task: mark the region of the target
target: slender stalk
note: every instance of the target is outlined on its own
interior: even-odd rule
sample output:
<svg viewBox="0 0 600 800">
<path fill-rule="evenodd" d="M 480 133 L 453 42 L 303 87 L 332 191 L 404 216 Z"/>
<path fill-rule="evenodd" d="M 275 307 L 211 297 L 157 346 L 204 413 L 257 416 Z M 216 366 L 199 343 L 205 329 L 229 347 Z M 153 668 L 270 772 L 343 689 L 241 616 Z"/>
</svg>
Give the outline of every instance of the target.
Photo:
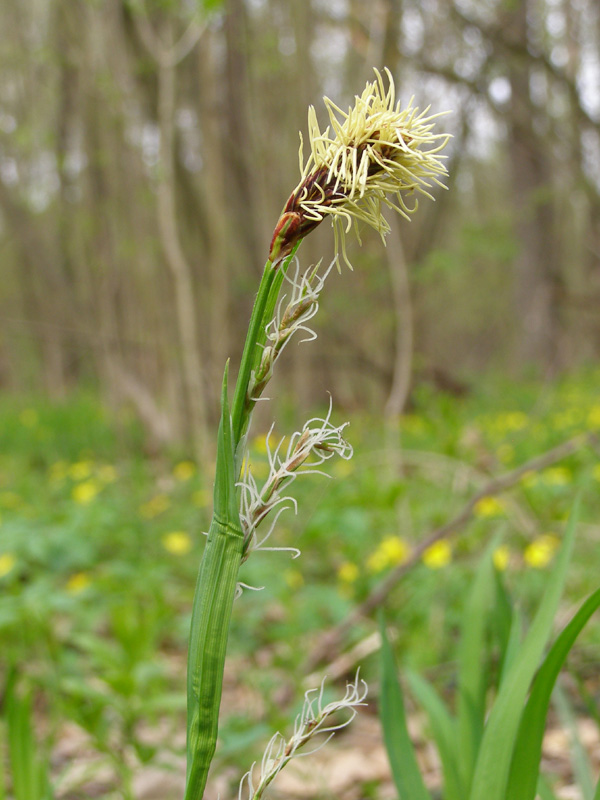
<svg viewBox="0 0 600 800">
<path fill-rule="evenodd" d="M 185 800 L 201 800 L 216 746 L 224 666 L 229 629 L 239 567 L 241 562 L 243 545 L 242 531 L 213 518 L 198 577 L 192 620 L 188 664 L 188 764 Z"/>
<path fill-rule="evenodd" d="M 223 380 L 221 407 L 222 412 L 218 435 L 217 463 L 214 493 L 214 512 L 200 567 L 193 604 L 188 660 L 187 693 L 188 716 L 187 723 L 187 778 L 185 800 L 202 800 L 210 766 L 216 746 L 225 657 L 230 622 L 244 540 L 240 522 L 236 492 L 232 433 L 227 391 L 228 365 Z"/>
<path fill-rule="evenodd" d="M 247 426 L 248 420 L 246 398 L 247 389 L 255 359 L 257 343 L 259 339 L 268 299 L 276 274 L 276 270 L 269 259 L 265 265 L 261 281 L 253 308 L 241 361 L 232 404 L 232 426 L 234 446 L 237 446 Z"/>
<path fill-rule="evenodd" d="M 266 325 L 272 318 L 283 280 L 290 262 L 300 245 L 301 239 L 295 245 L 292 251 L 280 265 L 273 265 L 270 259 L 266 262 L 251 316 L 232 403 L 232 425 L 234 446 L 236 450 L 247 428 L 253 405 L 247 398 L 247 391 L 252 372 L 260 361 L 261 349 L 266 340 Z"/>
<path fill-rule="evenodd" d="M 244 537 L 240 521 L 238 495 L 236 484 L 239 477 L 239 466 L 236 462 L 236 452 L 249 424 L 253 404 L 247 400 L 249 382 L 260 357 L 266 337 L 265 326 L 272 315 L 291 254 L 279 268 L 267 260 L 252 312 L 230 413 L 227 394 L 227 368 L 223 383 L 214 496 L 214 511 L 200 568 L 193 603 L 188 662 L 187 694 L 188 712 L 187 737 L 187 776 L 185 800 L 202 800 L 210 766 L 216 748 L 220 704 L 227 643 L 238 573 L 244 550 Z"/>
</svg>

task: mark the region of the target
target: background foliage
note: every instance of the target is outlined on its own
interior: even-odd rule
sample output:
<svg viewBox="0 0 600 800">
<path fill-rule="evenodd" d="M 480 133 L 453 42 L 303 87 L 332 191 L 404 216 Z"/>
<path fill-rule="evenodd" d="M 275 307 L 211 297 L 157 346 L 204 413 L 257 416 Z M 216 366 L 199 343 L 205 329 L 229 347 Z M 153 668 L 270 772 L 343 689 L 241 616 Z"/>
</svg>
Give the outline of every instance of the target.
<svg viewBox="0 0 600 800">
<path fill-rule="evenodd" d="M 337 0 L 293 3 L 288 0 L 228 0 L 222 3 L 53 0 L 45 4 L 7 0 L 0 11 L 0 206 L 2 258 L 0 377 L 4 386 L 64 395 L 79 385 L 96 386 L 113 406 L 133 405 L 156 445 L 191 436 L 201 450 L 205 422 L 214 419 L 224 358 L 238 355 L 255 285 L 278 213 L 297 180 L 298 129 L 305 131 L 306 105 L 314 103 L 321 118 L 323 92 L 344 108 L 377 66 L 392 69 L 404 103 L 414 93 L 420 106 L 453 111 L 442 123 L 455 134 L 449 157 L 449 186 L 410 223 L 398 221 L 383 257 L 378 239 L 365 232 L 365 247 L 353 254 L 358 269 L 330 293 L 320 321 L 322 347 L 296 351 L 283 385 L 304 408 L 334 386 L 338 405 L 398 409 L 403 403 L 412 355 L 419 380 L 457 389 L 480 369 L 532 367 L 544 375 L 597 357 L 600 344 L 599 313 L 600 67 L 597 60 L 600 16 L 595 2 L 534 1 L 469 3 Z M 333 237 L 325 224 L 303 247 L 303 263 L 331 254 Z"/>
</svg>

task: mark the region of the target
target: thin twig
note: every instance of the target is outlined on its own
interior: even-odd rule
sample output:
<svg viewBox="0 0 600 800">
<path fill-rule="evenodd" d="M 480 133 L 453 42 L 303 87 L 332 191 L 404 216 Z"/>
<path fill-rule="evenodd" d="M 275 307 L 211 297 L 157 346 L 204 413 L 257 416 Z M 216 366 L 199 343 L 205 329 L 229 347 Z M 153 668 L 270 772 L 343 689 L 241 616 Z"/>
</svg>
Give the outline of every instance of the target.
<svg viewBox="0 0 600 800">
<path fill-rule="evenodd" d="M 366 599 L 359 605 L 339 624 L 324 633 L 304 664 L 304 672 L 310 672 L 326 658 L 329 662 L 336 657 L 346 633 L 362 618 L 368 615 L 382 604 L 402 577 L 418 563 L 426 550 L 437 541 L 448 538 L 461 530 L 473 515 L 474 508 L 481 499 L 499 494 L 517 484 L 525 474 L 539 471 L 587 446 L 598 446 L 598 435 L 591 433 L 586 433 L 575 437 L 528 461 L 516 468 L 491 480 L 472 496 L 459 513 L 449 521 L 436 529 L 418 543 L 407 560 L 391 571 L 380 583 L 376 585 Z"/>
</svg>

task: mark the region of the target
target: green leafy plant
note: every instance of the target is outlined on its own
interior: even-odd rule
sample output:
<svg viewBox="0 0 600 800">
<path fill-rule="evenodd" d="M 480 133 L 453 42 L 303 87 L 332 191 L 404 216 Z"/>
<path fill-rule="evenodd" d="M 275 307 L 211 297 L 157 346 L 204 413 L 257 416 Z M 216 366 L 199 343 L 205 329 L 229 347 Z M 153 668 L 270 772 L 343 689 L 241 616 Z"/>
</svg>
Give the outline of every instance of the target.
<svg viewBox="0 0 600 800">
<path fill-rule="evenodd" d="M 545 655 L 564 585 L 572 549 L 577 516 L 577 506 L 573 512 L 542 599 L 527 634 L 521 638 L 522 619 L 509 600 L 499 574 L 494 570 L 491 549 L 482 561 L 465 604 L 458 655 L 458 683 L 455 715 L 451 712 L 433 686 L 417 673 L 409 672 L 406 677 L 412 693 L 427 715 L 442 766 L 444 800 L 534 800 L 541 782 L 543 796 L 552 796 L 540 773 L 542 741 L 551 696 L 561 668 L 582 629 L 600 604 L 600 589 L 590 595 L 556 639 Z M 418 768 L 414 749 L 408 736 L 403 699 L 393 655 L 382 619 L 382 723 L 386 745 L 400 799 L 432 800 Z M 494 631 L 498 651 L 495 672 L 486 639 L 490 629 Z M 496 690 L 493 703 L 489 709 L 486 700 L 491 689 Z"/>
</svg>

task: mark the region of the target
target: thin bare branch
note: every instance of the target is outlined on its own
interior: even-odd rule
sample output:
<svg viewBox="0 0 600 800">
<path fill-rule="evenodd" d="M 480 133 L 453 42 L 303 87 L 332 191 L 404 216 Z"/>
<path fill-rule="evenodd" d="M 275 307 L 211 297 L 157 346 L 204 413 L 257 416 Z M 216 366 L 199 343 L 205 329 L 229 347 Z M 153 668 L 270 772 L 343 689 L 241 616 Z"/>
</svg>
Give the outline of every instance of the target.
<svg viewBox="0 0 600 800">
<path fill-rule="evenodd" d="M 346 633 L 361 619 L 368 615 L 383 603 L 404 575 L 412 569 L 420 560 L 424 552 L 437 541 L 448 538 L 462 530 L 472 517 L 475 506 L 481 499 L 499 494 L 518 484 L 522 477 L 528 473 L 540 471 L 584 448 L 598 446 L 598 435 L 591 433 L 586 433 L 568 440 L 512 470 L 491 480 L 470 498 L 458 514 L 446 523 L 433 531 L 416 545 L 409 558 L 390 572 L 380 583 L 376 585 L 366 599 L 358 606 L 340 623 L 322 636 L 304 664 L 304 672 L 310 672 L 325 659 L 331 661 L 339 651 Z"/>
</svg>

